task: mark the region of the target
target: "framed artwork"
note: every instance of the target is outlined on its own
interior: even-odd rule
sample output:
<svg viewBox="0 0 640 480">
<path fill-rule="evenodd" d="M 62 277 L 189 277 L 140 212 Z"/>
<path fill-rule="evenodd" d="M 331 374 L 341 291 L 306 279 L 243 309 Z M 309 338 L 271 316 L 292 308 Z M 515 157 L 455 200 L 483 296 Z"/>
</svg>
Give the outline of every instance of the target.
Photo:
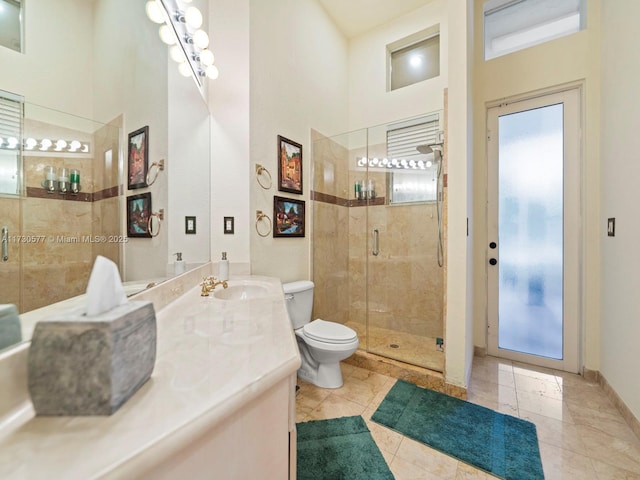
<svg viewBox="0 0 640 480">
<path fill-rule="evenodd" d="M 136 189 L 148 186 L 146 180 L 148 165 L 148 125 L 140 129 L 133 132 L 128 135 L 128 189 Z"/>
<path fill-rule="evenodd" d="M 302 145 L 292 141 L 282 136 L 278 135 L 278 190 L 298 194 L 303 194 L 303 176 L 302 153 Z"/>
<path fill-rule="evenodd" d="M 185 234 L 196 234 L 196 217 L 194 216 L 185 216 Z"/>
<path fill-rule="evenodd" d="M 274 215 L 275 223 L 273 233 L 274 237 L 305 237 L 305 203 L 304 201 L 274 196 Z"/>
<path fill-rule="evenodd" d="M 151 238 L 151 234 L 149 231 L 149 221 L 151 214 L 151 192 L 126 197 L 127 199 L 127 237 L 134 237 Z"/>
</svg>

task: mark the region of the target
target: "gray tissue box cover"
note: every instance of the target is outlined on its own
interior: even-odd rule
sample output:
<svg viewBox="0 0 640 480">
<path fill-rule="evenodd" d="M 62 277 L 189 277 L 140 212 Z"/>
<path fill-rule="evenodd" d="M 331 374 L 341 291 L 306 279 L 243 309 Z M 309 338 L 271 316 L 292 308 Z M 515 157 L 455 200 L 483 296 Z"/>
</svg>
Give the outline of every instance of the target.
<svg viewBox="0 0 640 480">
<path fill-rule="evenodd" d="M 111 415 L 139 389 L 150 377 L 155 364 L 157 336 L 155 312 L 151 302 L 132 301 L 99 315 L 88 318 L 77 309 L 55 315 L 37 323 L 32 338 L 28 358 L 28 388 L 37 415 Z"/>
</svg>

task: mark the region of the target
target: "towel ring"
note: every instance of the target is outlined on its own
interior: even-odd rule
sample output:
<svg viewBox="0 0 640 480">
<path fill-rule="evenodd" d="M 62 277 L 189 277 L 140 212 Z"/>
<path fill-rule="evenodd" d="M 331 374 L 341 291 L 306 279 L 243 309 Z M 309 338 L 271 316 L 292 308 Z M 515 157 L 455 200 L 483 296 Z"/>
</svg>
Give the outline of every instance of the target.
<svg viewBox="0 0 640 480">
<path fill-rule="evenodd" d="M 147 226 L 147 230 L 151 237 L 155 237 L 159 235 L 161 228 L 161 224 L 164 218 L 164 209 L 160 209 L 159 212 L 153 213 L 150 215 L 148 221 Z M 157 217 L 158 221 L 158 228 L 156 232 L 155 233 L 152 229 L 152 221 L 153 217 Z"/>
<path fill-rule="evenodd" d="M 256 164 L 256 177 L 257 181 L 262 188 L 267 190 L 271 188 L 272 184 L 272 178 L 270 173 L 266 168 L 259 164 Z M 264 180 L 261 181 L 261 178 L 263 178 L 263 172 L 268 178 L 268 185 L 263 184 L 262 182 L 263 181 L 267 182 Z"/>
<path fill-rule="evenodd" d="M 156 180 L 160 171 L 164 171 L 165 165 L 165 160 L 163 159 L 157 162 L 154 162 L 150 165 L 146 176 L 146 180 L 147 186 L 151 186 Z M 151 180 L 151 175 L 153 167 L 157 167 L 155 171 L 155 174 Z"/>
<path fill-rule="evenodd" d="M 265 214 L 262 211 L 258 210 L 256 212 L 256 222 L 255 227 L 258 234 L 262 237 L 266 237 L 271 233 L 272 229 L 272 222 L 269 216 Z M 260 222 L 265 218 L 268 222 L 268 231 L 264 234 L 260 232 L 259 226 L 259 222 Z"/>
</svg>

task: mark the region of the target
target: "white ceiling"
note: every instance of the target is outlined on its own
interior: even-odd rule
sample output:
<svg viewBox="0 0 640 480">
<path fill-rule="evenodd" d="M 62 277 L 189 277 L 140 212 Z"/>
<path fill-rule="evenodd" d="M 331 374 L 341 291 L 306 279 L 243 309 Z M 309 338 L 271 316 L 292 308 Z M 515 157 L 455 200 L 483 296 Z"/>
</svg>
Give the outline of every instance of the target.
<svg viewBox="0 0 640 480">
<path fill-rule="evenodd" d="M 347 38 L 351 38 L 363 33 L 375 27 L 430 3 L 434 0 L 318 0 Z"/>
</svg>

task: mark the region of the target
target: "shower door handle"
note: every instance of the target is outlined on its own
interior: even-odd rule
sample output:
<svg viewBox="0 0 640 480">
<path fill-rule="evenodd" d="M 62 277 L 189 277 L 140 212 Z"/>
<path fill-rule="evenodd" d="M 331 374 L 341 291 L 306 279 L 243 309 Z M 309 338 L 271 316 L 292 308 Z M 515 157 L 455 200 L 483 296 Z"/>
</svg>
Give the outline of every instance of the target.
<svg viewBox="0 0 640 480">
<path fill-rule="evenodd" d="M 379 230 L 375 227 L 372 232 L 372 246 L 373 244 L 372 251 L 372 255 L 377 256 L 379 253 L 379 246 L 380 248 L 379 239 Z"/>
<path fill-rule="evenodd" d="M 7 262 L 9 258 L 8 253 L 8 227 L 4 226 L 2 227 L 1 246 L 1 257 L 3 262 Z"/>
</svg>

